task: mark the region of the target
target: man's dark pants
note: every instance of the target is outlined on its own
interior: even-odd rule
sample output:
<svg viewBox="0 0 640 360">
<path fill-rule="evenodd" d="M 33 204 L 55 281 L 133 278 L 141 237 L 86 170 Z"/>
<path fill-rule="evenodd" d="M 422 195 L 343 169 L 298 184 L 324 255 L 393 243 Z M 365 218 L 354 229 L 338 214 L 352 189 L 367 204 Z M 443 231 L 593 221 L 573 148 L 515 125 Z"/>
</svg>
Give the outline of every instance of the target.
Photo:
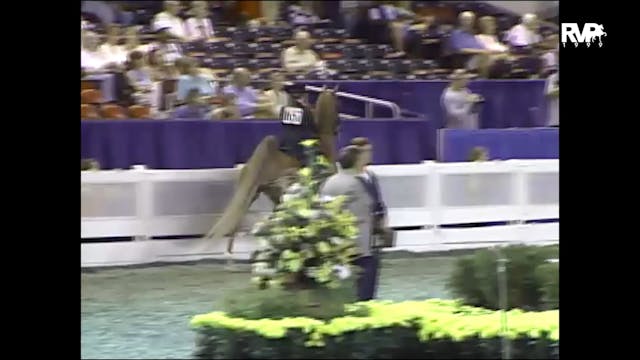
<svg viewBox="0 0 640 360">
<path fill-rule="evenodd" d="M 369 256 L 363 256 L 355 260 L 354 264 L 362 269 L 362 270 L 357 281 L 357 295 L 359 301 L 365 301 L 373 299 L 376 293 L 378 276 L 379 266 L 379 255 L 374 254 Z"/>
</svg>

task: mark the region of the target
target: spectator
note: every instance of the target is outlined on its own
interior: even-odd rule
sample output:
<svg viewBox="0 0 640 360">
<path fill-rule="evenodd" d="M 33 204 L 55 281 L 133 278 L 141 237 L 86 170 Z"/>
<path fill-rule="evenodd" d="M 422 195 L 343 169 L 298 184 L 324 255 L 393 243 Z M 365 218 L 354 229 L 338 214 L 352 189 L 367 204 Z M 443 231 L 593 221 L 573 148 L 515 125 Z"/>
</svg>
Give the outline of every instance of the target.
<svg viewBox="0 0 640 360">
<path fill-rule="evenodd" d="M 241 116 L 244 117 L 253 116 L 253 115 L 259 107 L 258 100 L 258 93 L 250 84 L 250 72 L 245 68 L 237 68 L 233 70 L 231 83 L 224 88 L 223 93 L 228 96 L 232 96 L 239 111 Z"/>
<path fill-rule="evenodd" d="M 285 82 L 284 74 L 278 72 L 274 72 L 271 76 L 271 89 L 265 92 L 265 96 L 270 104 L 272 105 L 272 113 L 274 118 L 277 118 L 281 111 L 282 107 L 290 105 L 291 99 L 289 95 L 284 89 Z"/>
<path fill-rule="evenodd" d="M 211 98 L 216 92 L 217 84 L 212 82 L 211 80 L 203 76 L 200 73 L 195 60 L 191 58 L 185 58 L 181 60 L 183 62 L 185 74 L 180 76 L 177 85 L 177 98 L 178 102 L 186 101 L 187 93 L 192 89 L 198 89 L 198 92 L 202 98 L 201 101 L 204 103 L 209 102 Z"/>
<path fill-rule="evenodd" d="M 189 89 L 185 98 L 185 104 L 175 109 L 172 115 L 172 119 L 190 119 L 201 120 L 209 118 L 208 113 L 208 108 L 207 104 L 202 101 L 203 97 L 198 88 Z"/>
<path fill-rule="evenodd" d="M 320 19 L 309 10 L 305 9 L 301 6 L 300 1 L 289 1 L 288 7 L 285 3 L 286 9 L 286 16 L 289 23 L 294 26 L 312 24 L 318 22 Z"/>
<path fill-rule="evenodd" d="M 183 20 L 178 16 L 180 9 L 180 5 L 179 1 L 164 1 L 164 11 L 157 14 L 153 20 L 153 26 L 154 30 L 159 31 L 166 28 L 172 36 L 182 41 L 187 40 L 186 29 Z"/>
<path fill-rule="evenodd" d="M 134 51 L 139 51 L 143 53 L 148 53 L 148 46 L 140 44 L 139 35 L 139 26 L 131 26 L 126 29 L 124 49 L 127 54 L 129 54 Z"/>
<path fill-rule="evenodd" d="M 440 36 L 437 28 L 435 25 L 435 17 L 431 15 L 427 15 L 422 17 L 420 22 L 410 25 L 403 40 L 404 44 L 404 49 L 414 57 L 422 57 L 422 38 L 436 38 Z M 429 58 L 435 58 L 435 54 L 429 54 Z"/>
<path fill-rule="evenodd" d="M 490 51 L 494 51 L 497 56 L 505 56 L 508 54 L 509 50 L 508 46 L 500 42 L 496 35 L 496 30 L 497 28 L 495 18 L 488 16 L 484 16 L 479 19 L 481 34 L 476 35 L 477 39 L 484 48 Z"/>
<path fill-rule="evenodd" d="M 177 79 L 180 74 L 177 70 L 175 63 L 166 63 L 161 56 L 160 52 L 154 49 L 148 53 L 148 65 L 151 71 L 151 75 L 153 80 L 157 82 L 170 79 Z"/>
<path fill-rule="evenodd" d="M 84 39 L 82 42 L 83 47 L 81 50 L 81 66 L 84 70 L 86 74 L 106 72 L 107 63 L 107 59 L 104 58 L 103 53 L 99 49 L 99 43 L 98 36 L 92 32 L 86 31 L 84 34 Z"/>
<path fill-rule="evenodd" d="M 150 106 L 153 110 L 157 109 L 157 104 L 155 100 L 157 96 L 154 91 L 154 85 L 150 69 L 145 66 L 145 57 L 143 53 L 138 51 L 133 51 L 129 57 L 130 69 L 126 74 L 129 85 L 133 91 L 132 97 L 137 104 Z"/>
<path fill-rule="evenodd" d="M 149 48 L 157 51 L 159 56 L 165 64 L 174 64 L 176 60 L 183 57 L 183 52 L 181 47 L 179 43 L 174 40 L 173 36 L 169 32 L 167 28 L 162 28 L 157 31 L 156 42 L 152 44 L 150 44 Z"/>
<path fill-rule="evenodd" d="M 458 69 L 453 72 L 450 85 L 444 90 L 441 100 L 445 115 L 447 128 L 478 129 L 478 123 L 477 104 L 483 101 L 482 97 L 476 94 L 472 94 L 467 88 L 468 79 L 469 77 L 464 69 Z"/>
<path fill-rule="evenodd" d="M 490 55 L 496 53 L 501 53 L 496 51 L 487 50 L 479 40 L 475 36 L 474 28 L 475 20 L 475 13 L 466 10 L 459 15 L 459 28 L 454 30 L 451 34 L 449 45 L 454 54 L 463 55 L 466 62 L 466 67 L 471 70 L 477 70 L 483 77 L 487 77 L 490 63 Z M 454 66 L 465 66 L 461 64 L 454 64 Z"/>
<path fill-rule="evenodd" d="M 120 28 L 114 24 L 110 24 L 107 28 L 107 33 L 106 42 L 100 46 L 99 50 L 107 63 L 118 65 L 122 65 L 126 62 L 127 58 L 127 54 L 125 48 L 119 44 L 120 38 Z"/>
<path fill-rule="evenodd" d="M 373 227 L 371 210 L 375 201 L 357 176 L 361 173 L 364 161 L 358 146 L 351 145 L 341 149 L 338 161 L 340 166 L 338 173 L 328 178 L 323 185 L 320 192 L 321 196 L 346 196 L 345 207 L 357 218 L 358 236 L 356 242 L 359 251 L 359 256 L 354 263 L 363 270 L 357 281 L 357 295 L 359 301 L 371 300 L 375 297 L 379 260 L 372 250 L 371 236 Z"/>
<path fill-rule="evenodd" d="M 311 48 L 311 38 L 309 32 L 305 31 L 299 31 L 294 35 L 295 45 L 284 50 L 282 54 L 282 61 L 284 69 L 290 72 L 307 72 L 316 68 L 322 64 L 319 60 L 318 55 Z"/>
<path fill-rule="evenodd" d="M 82 3 L 81 12 L 84 13 L 93 15 L 103 23 L 101 24 L 110 24 L 115 23 L 116 18 L 114 10 L 107 1 L 83 1 Z"/>
<path fill-rule="evenodd" d="M 548 99 L 548 114 L 547 125 L 553 127 L 559 127 L 559 72 L 555 72 L 547 78 L 545 88 L 545 92 Z"/>
<path fill-rule="evenodd" d="M 393 1 L 383 1 L 381 5 L 372 6 L 368 12 L 368 16 L 370 24 L 370 31 L 373 32 L 368 38 L 372 42 L 392 43 L 397 51 L 403 51 L 403 43 L 402 39 L 407 27 L 403 20 L 407 18 L 412 18 L 416 16 L 411 11 L 395 6 Z"/>
<path fill-rule="evenodd" d="M 518 47 L 530 46 L 537 44 L 542 40 L 540 35 L 538 33 L 538 20 L 536 14 L 525 14 L 522 18 L 520 23 L 511 28 L 507 34 L 506 40 L 511 46 Z"/>
<path fill-rule="evenodd" d="M 192 7 L 190 11 L 191 16 L 186 22 L 186 30 L 187 36 L 190 41 L 203 40 L 207 40 L 214 37 L 213 27 L 211 21 L 208 17 L 207 5 L 206 1 L 192 1 Z"/>
<path fill-rule="evenodd" d="M 486 148 L 477 146 L 479 147 L 475 147 L 470 151 L 469 160 L 467 161 L 474 162 L 480 162 L 487 161 L 489 160 L 489 156 L 488 151 Z"/>
<path fill-rule="evenodd" d="M 551 70 L 557 68 L 558 64 L 559 46 L 559 41 L 558 34 L 556 33 L 554 34 L 550 34 L 545 40 L 546 44 L 549 49 L 542 56 L 543 66 L 546 73 L 550 73 Z"/>
</svg>

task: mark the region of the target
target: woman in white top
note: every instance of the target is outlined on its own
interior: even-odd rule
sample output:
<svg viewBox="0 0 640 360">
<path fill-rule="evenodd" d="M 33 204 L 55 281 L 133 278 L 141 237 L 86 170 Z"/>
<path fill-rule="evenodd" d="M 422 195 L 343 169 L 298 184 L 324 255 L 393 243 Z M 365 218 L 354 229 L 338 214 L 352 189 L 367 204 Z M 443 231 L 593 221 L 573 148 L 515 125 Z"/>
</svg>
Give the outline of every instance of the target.
<svg viewBox="0 0 640 360">
<path fill-rule="evenodd" d="M 186 40 L 186 32 L 183 20 L 178 16 L 180 8 L 180 1 L 164 1 L 164 5 L 165 11 L 157 14 L 153 20 L 153 27 L 155 31 L 166 28 L 172 36 L 180 40 Z"/>
<path fill-rule="evenodd" d="M 479 19 L 479 23 L 481 31 L 481 34 L 476 35 L 476 39 L 487 49 L 497 53 L 501 53 L 505 54 L 508 53 L 509 49 L 506 45 L 502 44 L 498 39 L 496 35 L 496 22 L 494 18 L 490 16 L 484 16 Z"/>
<path fill-rule="evenodd" d="M 190 11 L 191 17 L 186 22 L 186 31 L 188 40 L 192 41 L 199 40 L 207 40 L 214 37 L 213 27 L 211 21 L 208 17 L 207 5 L 206 1 L 192 1 L 192 6 Z"/>
<path fill-rule="evenodd" d="M 125 37 L 125 43 L 123 47 L 128 56 L 131 52 L 135 51 L 139 51 L 143 53 L 148 53 L 148 46 L 140 44 L 139 35 L 140 26 L 131 26 L 127 28 Z"/>
<path fill-rule="evenodd" d="M 107 62 L 112 64 L 119 65 L 124 64 L 127 60 L 127 54 L 123 46 L 119 45 L 120 36 L 120 32 L 118 27 L 113 25 L 109 25 L 107 29 L 107 35 L 106 42 L 100 46 L 100 51 Z"/>
<path fill-rule="evenodd" d="M 81 66 L 87 74 L 103 72 L 106 68 L 107 62 L 99 48 L 99 40 L 97 34 L 89 31 L 84 32 L 84 38 L 82 42 L 83 46 L 81 50 Z"/>
<path fill-rule="evenodd" d="M 276 118 L 279 116 L 281 108 L 290 104 L 290 97 L 288 93 L 283 90 L 285 84 L 284 83 L 285 78 L 283 74 L 278 72 L 273 72 L 271 78 L 271 89 L 265 92 L 264 95 L 267 100 L 271 105 L 271 108 L 273 113 L 272 115 Z"/>
</svg>

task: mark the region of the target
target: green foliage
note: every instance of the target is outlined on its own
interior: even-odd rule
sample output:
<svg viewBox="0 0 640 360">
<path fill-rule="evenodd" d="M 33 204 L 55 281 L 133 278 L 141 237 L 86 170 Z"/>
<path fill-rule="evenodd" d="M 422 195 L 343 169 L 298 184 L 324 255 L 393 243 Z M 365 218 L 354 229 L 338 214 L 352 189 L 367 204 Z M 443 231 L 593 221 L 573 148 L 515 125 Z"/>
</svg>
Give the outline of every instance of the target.
<svg viewBox="0 0 640 360">
<path fill-rule="evenodd" d="M 254 359 L 344 358 L 349 359 L 373 358 L 390 359 L 471 358 L 469 359 L 500 358 L 500 342 L 502 335 L 512 340 L 512 358 L 558 358 L 559 338 L 559 314 L 558 310 L 542 312 L 525 312 L 521 310 L 508 311 L 508 331 L 502 332 L 499 312 L 464 305 L 457 301 L 430 299 L 432 300 L 396 303 L 381 301 L 357 303 L 347 307 L 345 316 L 326 321 L 305 317 L 291 317 L 279 319 L 249 319 L 230 316 L 220 311 L 193 317 L 191 324 L 198 334 L 196 356 L 203 359 L 241 358 Z M 368 316 L 355 316 L 364 310 Z"/>
<path fill-rule="evenodd" d="M 319 286 L 335 289 L 341 287 L 346 279 L 350 278 L 354 271 L 352 264 L 357 252 L 354 240 L 357 236 L 356 218 L 351 213 L 343 209 L 344 197 L 319 197 L 318 190 L 321 182 L 330 173 L 330 166 L 322 156 L 317 155 L 314 139 L 303 141 L 311 165 L 298 170 L 298 180 L 286 190 L 282 202 L 266 220 L 256 224 L 252 232 L 259 240 L 259 248 L 254 254 L 253 261 L 254 283 L 261 288 L 276 287 L 281 286 L 289 289 L 296 288 L 311 288 Z"/>
<path fill-rule="evenodd" d="M 263 318 L 278 319 L 293 317 L 309 317 L 319 319 L 329 319 L 345 315 L 345 304 L 352 303 L 357 300 L 354 292 L 355 284 L 350 284 L 336 289 L 329 289 L 325 287 L 319 287 L 304 289 L 289 290 L 276 287 L 260 290 L 255 288 L 245 289 L 227 295 L 224 305 L 225 312 L 232 317 L 238 317 L 246 319 L 259 319 Z"/>
<path fill-rule="evenodd" d="M 500 251 L 507 260 L 506 266 L 507 270 L 508 304 L 510 309 L 516 308 L 533 309 L 558 308 L 558 266 L 549 266 L 548 259 L 558 257 L 558 246 L 549 247 L 523 246 L 519 245 L 502 248 Z M 475 254 L 459 259 L 453 272 L 450 277 L 448 285 L 455 295 L 460 297 L 468 304 L 493 309 L 499 309 L 497 265 L 499 254 L 496 250 L 490 249 L 478 250 Z"/>
</svg>

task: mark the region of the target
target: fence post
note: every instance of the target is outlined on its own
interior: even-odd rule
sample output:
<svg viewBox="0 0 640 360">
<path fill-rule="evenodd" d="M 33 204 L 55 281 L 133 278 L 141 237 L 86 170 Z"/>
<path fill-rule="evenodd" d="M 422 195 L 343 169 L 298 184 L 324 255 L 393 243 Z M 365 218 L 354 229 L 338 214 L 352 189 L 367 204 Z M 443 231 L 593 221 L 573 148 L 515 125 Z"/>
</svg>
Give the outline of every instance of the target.
<svg viewBox="0 0 640 360">
<path fill-rule="evenodd" d="M 527 242 L 526 229 L 527 210 L 528 193 L 527 180 L 526 163 L 519 160 L 511 160 L 514 185 L 512 191 L 512 196 L 517 208 L 517 219 L 511 224 L 518 225 L 517 231 L 518 235 L 513 239 L 523 244 Z"/>
<path fill-rule="evenodd" d="M 139 179 L 136 185 L 136 213 L 139 225 L 139 230 L 137 236 L 135 237 L 135 241 L 143 241 L 149 239 L 151 233 L 150 224 L 153 211 L 153 200 L 152 183 L 148 172 L 146 166 L 142 165 L 134 165 L 131 170 L 137 173 Z"/>
<path fill-rule="evenodd" d="M 441 175 L 439 171 L 439 163 L 431 162 L 425 165 L 428 166 L 427 179 L 429 185 L 427 193 L 427 207 L 429 208 L 432 222 L 432 230 L 434 235 L 434 239 L 441 239 L 440 225 L 442 222 L 441 185 Z M 437 246 L 443 246 L 440 242 Z"/>
</svg>

